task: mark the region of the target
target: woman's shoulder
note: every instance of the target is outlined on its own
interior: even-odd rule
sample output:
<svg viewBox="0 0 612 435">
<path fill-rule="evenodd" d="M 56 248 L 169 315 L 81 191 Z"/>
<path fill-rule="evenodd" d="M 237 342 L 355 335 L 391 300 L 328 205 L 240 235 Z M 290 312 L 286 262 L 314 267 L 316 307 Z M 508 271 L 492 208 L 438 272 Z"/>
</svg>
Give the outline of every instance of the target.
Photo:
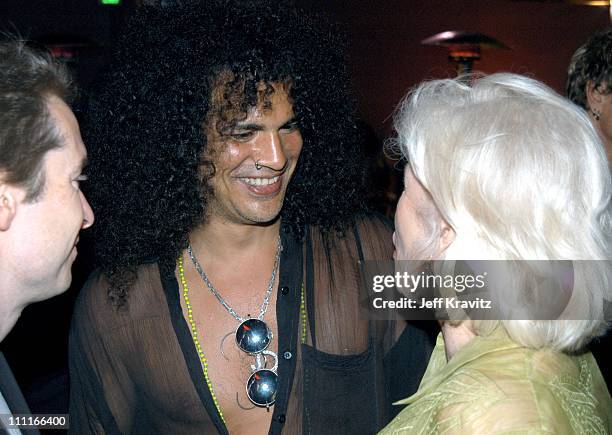
<svg viewBox="0 0 612 435">
<path fill-rule="evenodd" d="M 530 377 L 535 398 L 538 403 L 547 404 L 568 420 L 575 432 L 581 432 L 583 428 L 588 427 L 592 429 L 594 433 L 609 433 L 612 429 L 612 399 L 596 361 L 590 352 L 579 354 L 567 354 L 547 349 L 534 352 L 530 361 Z"/>
<path fill-rule="evenodd" d="M 596 362 L 591 354 L 571 355 L 555 351 L 547 348 L 538 350 L 520 347 L 513 349 L 485 355 L 464 366 L 445 381 L 437 392 L 446 397 L 447 406 L 439 407 L 437 419 L 442 420 L 453 418 L 452 414 L 461 415 L 464 422 L 475 421 L 480 428 L 486 427 L 491 433 L 509 430 L 539 430 L 545 433 L 580 433 L 581 428 L 588 427 L 600 430 L 592 433 L 609 433 L 612 414 L 612 401 Z"/>
<path fill-rule="evenodd" d="M 606 386 L 594 356 L 589 352 L 572 354 L 558 351 L 547 347 L 539 349 L 533 349 L 520 346 L 508 349 L 504 349 L 483 355 L 465 366 L 470 370 L 475 370 L 485 374 L 485 378 L 495 383 L 505 380 L 517 382 L 522 381 L 528 381 L 532 384 L 550 387 L 562 383 L 572 383 L 583 390 L 595 388 L 600 384 Z"/>
</svg>

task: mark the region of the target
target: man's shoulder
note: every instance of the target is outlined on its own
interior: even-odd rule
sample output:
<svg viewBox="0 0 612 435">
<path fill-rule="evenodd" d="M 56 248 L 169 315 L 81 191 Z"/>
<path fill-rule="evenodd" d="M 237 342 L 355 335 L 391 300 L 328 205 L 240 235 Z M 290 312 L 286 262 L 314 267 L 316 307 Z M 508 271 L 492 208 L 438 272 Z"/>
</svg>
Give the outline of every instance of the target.
<svg viewBox="0 0 612 435">
<path fill-rule="evenodd" d="M 161 293 L 163 289 L 160 276 L 160 266 L 155 262 L 139 265 L 136 269 L 136 278 L 127 290 L 126 302 L 120 306 L 114 303 L 110 296 L 111 285 L 107 275 L 102 271 L 98 269 L 91 274 L 78 295 L 75 307 L 75 318 L 82 316 L 96 322 L 96 320 L 107 322 L 111 317 L 122 318 L 134 317 L 140 313 L 145 304 L 152 308 L 154 301 L 162 301 Z"/>
<path fill-rule="evenodd" d="M 377 213 L 362 213 L 355 216 L 352 222 L 341 231 L 336 230 L 327 232 L 317 227 L 310 227 L 310 233 L 314 248 L 315 257 L 324 253 L 333 257 L 338 255 L 342 258 L 352 258 L 383 261 L 392 259 L 393 249 L 392 237 L 393 225 L 389 219 Z"/>
<path fill-rule="evenodd" d="M 358 229 L 362 229 L 366 231 L 375 229 L 384 231 L 393 232 L 393 222 L 388 217 L 377 212 L 365 212 L 357 215 L 356 214 L 355 221 Z"/>
<path fill-rule="evenodd" d="M 361 247 L 364 259 L 379 261 L 392 260 L 392 255 L 394 250 L 392 236 L 394 229 L 391 221 L 384 216 L 377 213 L 371 213 L 359 216 L 356 220 L 355 228 L 357 240 Z"/>
<path fill-rule="evenodd" d="M 347 223 L 342 230 L 334 230 L 327 232 L 322 228 L 315 226 L 310 227 L 311 234 L 319 236 L 327 234 L 330 241 L 342 240 L 348 235 L 352 235 L 356 233 L 359 237 L 371 235 L 382 236 L 383 238 L 388 236 L 391 241 L 391 235 L 394 230 L 392 221 L 387 217 L 376 212 L 363 212 L 354 216 L 351 222 Z"/>
</svg>

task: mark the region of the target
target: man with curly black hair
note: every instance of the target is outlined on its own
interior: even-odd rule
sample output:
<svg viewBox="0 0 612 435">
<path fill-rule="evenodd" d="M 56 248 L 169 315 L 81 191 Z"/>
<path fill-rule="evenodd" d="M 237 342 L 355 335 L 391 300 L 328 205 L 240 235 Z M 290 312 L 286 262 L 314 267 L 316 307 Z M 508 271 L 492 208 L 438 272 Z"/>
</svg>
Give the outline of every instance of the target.
<svg viewBox="0 0 612 435">
<path fill-rule="evenodd" d="M 89 104 L 87 129 L 91 146 L 92 202 L 99 211 L 95 245 L 100 270 L 89 279 L 77 302 L 71 335 L 71 430 L 75 433 L 317 433 L 374 433 L 391 418 L 391 400 L 415 391 L 432 347 L 428 335 L 403 323 L 373 321 L 359 311 L 360 260 L 389 260 L 392 254 L 391 229 L 379 218 L 368 215 L 364 206 L 364 167 L 343 58 L 342 41 L 336 30 L 319 17 L 311 17 L 283 2 L 210 2 L 168 10 L 143 9 L 129 22 L 106 81 Z M 392 363 L 401 360 L 402 373 Z"/>
<path fill-rule="evenodd" d="M 592 35 L 586 43 L 576 50 L 572 57 L 568 70 L 568 77 L 566 87 L 568 98 L 585 109 L 598 132 L 606 149 L 608 161 L 612 163 L 612 26 L 608 26 Z"/>
</svg>

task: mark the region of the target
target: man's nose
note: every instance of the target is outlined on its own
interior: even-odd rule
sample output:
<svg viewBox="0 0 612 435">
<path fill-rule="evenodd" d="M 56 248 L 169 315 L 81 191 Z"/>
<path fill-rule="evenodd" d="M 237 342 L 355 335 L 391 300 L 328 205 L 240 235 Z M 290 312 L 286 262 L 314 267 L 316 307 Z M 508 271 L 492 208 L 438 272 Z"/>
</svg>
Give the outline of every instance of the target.
<svg viewBox="0 0 612 435">
<path fill-rule="evenodd" d="M 260 166 L 269 168 L 275 171 L 279 171 L 283 170 L 286 164 L 287 160 L 284 150 L 282 138 L 278 131 L 265 133 L 259 142 L 259 151 L 256 157 L 256 161 Z"/>
<path fill-rule="evenodd" d="M 82 192 L 80 192 L 83 212 L 83 218 L 82 229 L 90 228 L 93 224 L 95 219 L 93 211 L 90 205 Z"/>
</svg>

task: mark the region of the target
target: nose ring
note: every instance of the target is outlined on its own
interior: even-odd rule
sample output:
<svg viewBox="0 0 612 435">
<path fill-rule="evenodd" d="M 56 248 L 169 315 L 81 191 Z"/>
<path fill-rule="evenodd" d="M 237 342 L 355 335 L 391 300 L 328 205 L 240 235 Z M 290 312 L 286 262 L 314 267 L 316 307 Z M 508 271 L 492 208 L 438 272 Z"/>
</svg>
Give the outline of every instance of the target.
<svg viewBox="0 0 612 435">
<path fill-rule="evenodd" d="M 258 159 L 255 163 L 256 170 L 258 170 L 258 171 L 262 169 L 262 165 L 258 162 L 260 161 Z"/>
</svg>

